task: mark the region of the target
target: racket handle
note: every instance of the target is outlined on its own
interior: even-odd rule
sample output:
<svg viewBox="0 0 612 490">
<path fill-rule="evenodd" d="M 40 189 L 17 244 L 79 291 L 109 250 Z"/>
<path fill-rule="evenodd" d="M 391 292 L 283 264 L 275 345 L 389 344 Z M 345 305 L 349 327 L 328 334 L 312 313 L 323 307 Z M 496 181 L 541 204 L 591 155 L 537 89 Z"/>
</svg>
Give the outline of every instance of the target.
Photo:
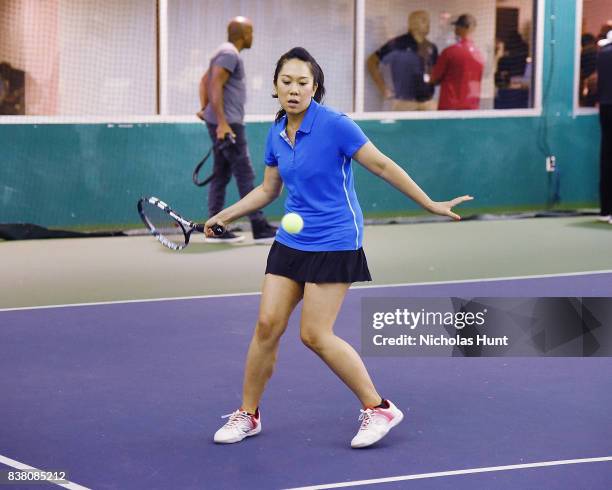
<svg viewBox="0 0 612 490">
<path fill-rule="evenodd" d="M 217 236 L 221 235 L 225 232 L 225 228 L 220 225 L 216 224 L 211 227 L 211 228 L 216 237 Z M 195 230 L 204 233 L 206 227 L 202 224 L 195 224 Z"/>
</svg>

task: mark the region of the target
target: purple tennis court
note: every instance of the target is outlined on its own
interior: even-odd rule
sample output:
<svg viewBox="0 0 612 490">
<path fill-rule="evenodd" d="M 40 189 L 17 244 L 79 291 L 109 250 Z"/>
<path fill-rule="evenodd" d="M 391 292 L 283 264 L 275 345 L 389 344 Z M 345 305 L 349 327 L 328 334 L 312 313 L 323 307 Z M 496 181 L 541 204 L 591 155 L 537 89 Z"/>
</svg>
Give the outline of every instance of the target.
<svg viewBox="0 0 612 490">
<path fill-rule="evenodd" d="M 349 443 L 357 427 L 360 404 L 316 356 L 299 342 L 298 307 L 283 338 L 277 368 L 261 404 L 263 433 L 238 445 L 220 446 L 211 442 L 222 416 L 240 405 L 243 364 L 258 306 L 258 294 L 0 311 L 1 391 L 0 461 L 6 471 L 18 462 L 38 469 L 67 471 L 70 488 L 120 489 L 183 488 L 330 488 L 361 485 L 373 488 L 455 489 L 482 488 L 574 488 L 607 489 L 612 485 L 612 426 L 608 421 L 612 400 L 612 361 L 605 357 L 576 358 L 560 357 L 413 358 L 397 357 L 364 359 L 381 392 L 406 412 L 405 420 L 378 444 L 367 450 L 351 450 Z M 364 297 L 585 296 L 609 296 L 612 274 L 602 273 L 522 279 L 463 282 L 429 285 L 359 288 L 350 290 L 335 327 L 337 333 L 359 349 L 360 302 Z"/>
</svg>

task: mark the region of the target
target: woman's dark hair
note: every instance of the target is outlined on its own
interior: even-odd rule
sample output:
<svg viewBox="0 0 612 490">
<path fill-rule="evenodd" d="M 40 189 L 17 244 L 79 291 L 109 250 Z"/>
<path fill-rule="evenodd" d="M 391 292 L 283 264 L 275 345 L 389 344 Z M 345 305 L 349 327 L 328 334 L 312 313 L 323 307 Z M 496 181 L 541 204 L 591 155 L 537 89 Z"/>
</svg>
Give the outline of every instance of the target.
<svg viewBox="0 0 612 490">
<path fill-rule="evenodd" d="M 290 50 L 281 56 L 276 65 L 273 81 L 275 87 L 276 86 L 279 74 L 282 68 L 287 61 L 294 59 L 298 59 L 309 64 L 313 77 L 313 82 L 317 87 L 316 91 L 313 97 L 315 101 L 320 103 L 323 99 L 325 94 L 324 79 L 324 75 L 322 69 L 312 55 L 305 49 L 301 47 L 295 47 Z M 286 114 L 285 110 L 281 108 L 276 115 L 275 121 L 277 122 Z M 272 95 L 273 98 L 278 98 L 278 95 Z"/>
</svg>

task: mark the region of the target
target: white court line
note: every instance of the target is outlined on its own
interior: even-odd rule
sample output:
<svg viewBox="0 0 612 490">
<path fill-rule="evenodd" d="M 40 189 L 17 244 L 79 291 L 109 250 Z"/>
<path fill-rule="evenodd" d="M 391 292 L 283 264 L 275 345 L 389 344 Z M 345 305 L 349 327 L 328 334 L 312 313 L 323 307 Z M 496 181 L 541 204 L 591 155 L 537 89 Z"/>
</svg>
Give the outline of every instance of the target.
<svg viewBox="0 0 612 490">
<path fill-rule="evenodd" d="M 119 304 L 142 303 L 169 301 L 189 300 L 200 299 L 249 296 L 260 295 L 260 291 L 255 292 L 233 293 L 193 296 L 175 297 L 151 298 L 128 300 L 105 301 L 99 302 L 80 303 L 53 305 L 47 305 L 28 307 L 21 307 L 0 309 L 0 313 L 2 312 L 26 310 L 78 307 L 87 306 L 99 306 Z"/>
<path fill-rule="evenodd" d="M 563 273 L 521 276 L 514 276 L 487 278 L 465 279 L 459 280 L 439 281 L 412 283 L 402 283 L 383 285 L 369 285 L 357 286 L 350 289 L 363 289 L 383 287 L 391 288 L 395 287 L 414 286 L 442 285 L 449 284 L 455 284 L 479 282 L 485 282 L 506 281 L 532 279 L 554 278 L 580 276 L 589 275 L 608 274 L 612 273 L 612 270 L 595 270 L 593 271 L 587 271 Z"/>
<path fill-rule="evenodd" d="M 0 463 L 21 470 L 31 470 L 39 472 L 43 472 L 46 471 L 25 464 L 1 455 L 0 456 Z M 72 490 L 92 490 L 87 487 L 71 482 L 67 480 L 63 480 L 69 483 L 60 483 L 51 481 L 47 481 L 43 483 L 50 483 Z M 30 483 L 34 484 L 43 482 L 37 481 L 29 481 L 26 483 Z"/>
<path fill-rule="evenodd" d="M 317 485 L 291 488 L 286 490 L 317 490 L 337 488 L 368 485 L 401 481 L 423 479 L 459 475 L 492 472 L 513 470 L 542 467 L 556 466 L 572 464 L 600 462 L 608 462 L 612 461 L 612 456 L 580 459 L 541 462 L 501 466 L 477 468 L 429 473 L 417 474 L 383 478 Z"/>
<path fill-rule="evenodd" d="M 355 286 L 350 289 L 358 289 L 393 288 L 403 287 L 422 286 L 428 286 L 482 282 L 509 281 L 516 280 L 570 277 L 589 275 L 608 274 L 612 273 L 612 270 L 598 270 L 579 272 L 546 274 L 540 275 L 515 276 L 488 278 L 463 279 L 459 280 L 440 281 L 370 285 Z M 260 291 L 254 292 L 214 294 L 194 296 L 151 298 L 128 300 L 122 300 L 82 303 L 51 305 L 46 305 L 26 307 L 4 308 L 0 308 L 0 312 L 60 308 L 90 306 L 98 306 L 119 304 L 140 303 L 202 299 L 261 295 Z"/>
</svg>

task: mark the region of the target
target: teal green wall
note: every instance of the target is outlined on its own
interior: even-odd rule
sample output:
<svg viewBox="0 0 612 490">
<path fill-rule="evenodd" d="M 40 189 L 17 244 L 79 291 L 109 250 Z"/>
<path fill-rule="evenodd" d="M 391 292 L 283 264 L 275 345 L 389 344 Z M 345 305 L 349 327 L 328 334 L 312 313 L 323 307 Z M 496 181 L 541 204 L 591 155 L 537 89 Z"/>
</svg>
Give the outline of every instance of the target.
<svg viewBox="0 0 612 490">
<path fill-rule="evenodd" d="M 206 216 L 206 191 L 191 185 L 191 171 L 209 146 L 207 132 L 202 124 L 135 124 L 131 125 L 83 124 L 34 125 L 0 125 L 1 164 L 0 169 L 0 222 L 30 222 L 45 226 L 115 225 L 137 223 L 136 202 L 141 195 L 155 195 L 171 203 L 181 212 L 195 220 Z M 544 156 L 537 147 L 542 122 L 547 121 L 550 146 L 557 159 L 561 173 L 561 197 L 564 204 L 597 202 L 599 130 L 596 116 L 572 117 L 575 34 L 574 1 L 557 2 L 555 6 L 555 67 L 542 117 L 417 120 L 407 120 L 384 124 L 377 121 L 359 121 L 360 126 L 380 149 L 404 167 L 434 199 L 444 199 L 469 192 L 477 199 L 465 208 L 545 206 L 548 194 Z M 355 165 L 357 190 L 364 213 L 406 212 L 417 209 L 414 205 L 386 184 Z M 268 123 L 252 123 L 247 128 L 251 155 L 259 180 L 263 173 L 262 154 Z M 551 2 L 547 2 L 545 38 L 544 87 L 549 82 L 551 34 Z M 268 208 L 268 214 L 282 215 L 282 203 L 279 199 Z M 228 203 L 238 198 L 233 182 L 228 189 Z"/>
</svg>

